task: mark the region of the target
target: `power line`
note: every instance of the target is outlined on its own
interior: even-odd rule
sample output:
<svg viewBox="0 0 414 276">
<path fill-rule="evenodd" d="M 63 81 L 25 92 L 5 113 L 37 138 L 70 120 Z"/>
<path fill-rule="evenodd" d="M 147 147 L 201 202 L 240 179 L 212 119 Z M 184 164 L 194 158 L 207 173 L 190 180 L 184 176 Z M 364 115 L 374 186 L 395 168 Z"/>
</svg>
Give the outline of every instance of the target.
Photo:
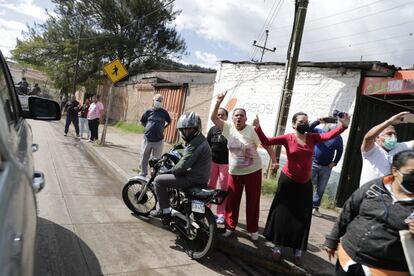
<svg viewBox="0 0 414 276">
<path fill-rule="evenodd" d="M 353 22 L 364 19 L 371 16 L 377 15 L 383 13 L 385 13 L 398 8 L 411 4 L 414 4 L 414 2 L 410 1 L 400 5 L 385 9 L 369 14 L 363 15 L 365 16 L 356 17 L 349 19 L 326 25 L 308 29 L 306 30 L 307 32 L 315 30 L 317 30 L 334 26 L 345 23 L 352 22 Z"/>
<path fill-rule="evenodd" d="M 279 12 L 281 7 L 284 0 L 280 0 L 279 2 L 275 1 L 272 7 L 264 24 L 260 32 L 260 35 L 256 41 L 260 43 L 265 33 L 264 31 L 268 29 L 272 24 L 275 18 Z M 255 57 L 259 52 L 259 50 L 255 47 L 253 45 L 253 51 L 251 55 L 251 59 L 254 59 Z M 277 6 L 276 4 L 277 2 Z"/>
<path fill-rule="evenodd" d="M 268 21 L 269 20 L 272 13 L 273 9 L 275 6 L 277 2 L 276 0 L 275 0 L 272 5 L 271 9 L 270 9 L 266 19 L 259 33 L 259 35 L 256 40 L 256 41 L 260 41 L 263 35 L 263 31 L 267 28 L 265 28 Z M 253 56 L 254 51 L 255 53 L 256 48 L 254 47 L 252 47 L 252 50 L 250 56 Z"/>
<path fill-rule="evenodd" d="M 351 12 L 368 6 L 375 4 L 379 2 L 386 1 L 384 0 L 377 0 L 377 1 L 357 7 L 347 10 L 333 14 L 323 17 L 312 19 L 307 20 L 307 22 L 312 22 L 326 19 L 327 18 L 335 17 L 335 16 Z M 277 28 L 275 30 L 279 29 L 283 29 L 288 27 L 292 27 L 289 25 L 285 25 Z"/>
<path fill-rule="evenodd" d="M 393 56 L 397 54 L 401 54 L 399 53 L 402 52 L 410 51 L 414 50 L 414 48 L 409 48 L 407 49 L 401 49 L 395 50 L 395 49 L 391 51 L 381 52 L 366 54 L 362 54 L 358 55 L 341 57 L 329 58 L 327 58 L 331 60 L 334 59 L 336 60 L 341 59 L 346 59 L 355 58 L 359 59 L 362 55 L 362 57 L 373 56 L 389 54 L 392 54 L 389 56 Z"/>
<path fill-rule="evenodd" d="M 392 25 L 381 27 L 370 30 L 362 31 L 363 32 L 353 33 L 348 35 L 344 35 L 330 38 L 306 42 L 307 46 L 309 44 L 313 44 L 321 42 L 325 42 L 339 39 L 356 36 L 361 35 L 365 35 L 368 33 L 370 33 L 382 30 L 387 29 L 393 28 L 408 24 L 414 22 L 414 20 L 411 20 Z M 283 45 L 278 48 L 286 48 L 289 46 L 287 45 Z"/>
<path fill-rule="evenodd" d="M 317 50 L 307 51 L 302 51 L 301 54 L 317 53 L 321 52 L 325 52 L 334 51 L 345 48 L 353 48 L 354 46 L 363 45 L 389 40 L 397 38 L 406 37 L 411 37 L 413 36 L 413 33 L 409 33 L 408 36 L 407 35 L 407 34 L 400 35 L 388 37 L 387 38 L 379 39 L 368 41 L 361 42 L 352 44 L 345 46 L 325 48 Z"/>
</svg>

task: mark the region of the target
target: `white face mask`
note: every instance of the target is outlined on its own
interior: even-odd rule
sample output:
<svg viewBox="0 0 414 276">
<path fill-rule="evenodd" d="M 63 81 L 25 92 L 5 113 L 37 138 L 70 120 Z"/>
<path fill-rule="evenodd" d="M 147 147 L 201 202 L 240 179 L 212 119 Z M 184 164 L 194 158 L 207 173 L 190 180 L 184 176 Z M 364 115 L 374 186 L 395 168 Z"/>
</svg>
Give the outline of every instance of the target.
<svg viewBox="0 0 414 276">
<path fill-rule="evenodd" d="M 162 107 L 162 103 L 158 101 L 154 101 L 154 108 L 158 109 Z"/>
</svg>

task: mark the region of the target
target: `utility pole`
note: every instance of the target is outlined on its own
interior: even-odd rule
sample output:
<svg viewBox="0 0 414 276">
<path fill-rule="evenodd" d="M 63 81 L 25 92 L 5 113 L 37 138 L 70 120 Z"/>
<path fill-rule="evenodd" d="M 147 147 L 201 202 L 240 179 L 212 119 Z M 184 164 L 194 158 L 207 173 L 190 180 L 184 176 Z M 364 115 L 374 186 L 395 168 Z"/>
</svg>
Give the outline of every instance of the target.
<svg viewBox="0 0 414 276">
<path fill-rule="evenodd" d="M 77 44 L 76 60 L 75 67 L 74 77 L 73 81 L 73 85 L 72 94 L 75 95 L 76 91 L 77 80 L 78 76 L 79 64 L 80 46 L 80 39 L 82 34 L 83 28 L 83 24 L 81 24 L 78 37 Z"/>
<path fill-rule="evenodd" d="M 276 48 L 271 49 L 267 48 L 266 48 L 268 36 L 269 30 L 264 31 L 266 32 L 266 36 L 264 44 L 264 46 L 262 46 L 255 44 L 257 43 L 256 39 L 254 42 L 253 40 L 253 46 L 260 48 L 262 52 L 261 55 L 260 62 L 262 62 L 264 54 L 264 53 L 267 49 L 267 51 L 275 52 Z"/>
<path fill-rule="evenodd" d="M 285 71 L 285 75 L 281 99 L 279 103 L 279 113 L 278 115 L 275 133 L 276 136 L 284 134 L 285 129 L 288 115 L 290 107 L 291 100 L 295 79 L 299 54 L 307 9 L 308 4 L 308 0 L 296 0 L 295 9 L 295 17 L 293 29 L 289 46 L 287 54 L 287 59 Z M 277 146 L 276 153 L 277 163 L 280 159 L 281 147 Z M 268 177 L 270 174 L 270 169 L 268 172 Z"/>
</svg>

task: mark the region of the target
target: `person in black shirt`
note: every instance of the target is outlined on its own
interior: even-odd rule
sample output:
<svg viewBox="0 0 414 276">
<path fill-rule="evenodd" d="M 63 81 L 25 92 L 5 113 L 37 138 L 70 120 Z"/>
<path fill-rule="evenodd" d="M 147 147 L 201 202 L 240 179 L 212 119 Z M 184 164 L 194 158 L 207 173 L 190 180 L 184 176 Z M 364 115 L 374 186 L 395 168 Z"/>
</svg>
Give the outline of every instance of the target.
<svg viewBox="0 0 414 276">
<path fill-rule="evenodd" d="M 210 128 L 207 136 L 207 140 L 211 148 L 212 154 L 212 158 L 211 173 L 208 185 L 209 189 L 214 189 L 219 185 L 222 190 L 227 190 L 228 172 L 228 156 L 227 139 L 222 135 L 222 131 L 216 126 Z M 222 224 L 224 223 L 224 215 L 226 203 L 226 199 L 222 204 L 218 205 L 217 210 L 217 223 Z M 217 115 L 221 120 L 227 120 L 228 115 L 228 111 L 223 108 L 219 108 Z"/>
<path fill-rule="evenodd" d="M 89 109 L 90 104 L 90 100 L 87 98 L 86 100 L 85 98 L 84 104 L 81 106 L 80 111 L 80 115 L 79 119 L 80 123 L 80 135 L 82 139 L 83 137 L 84 129 L 87 135 L 87 139 L 90 139 L 90 131 L 89 129 L 87 116 Z"/>
<path fill-rule="evenodd" d="M 78 116 L 79 108 L 79 103 L 76 99 L 75 95 L 73 95 L 70 102 L 67 103 L 64 109 L 66 113 L 66 121 L 64 133 L 64 136 L 67 136 L 68 130 L 71 123 L 74 125 L 77 137 L 81 137 L 79 135 L 79 120 Z"/>
</svg>

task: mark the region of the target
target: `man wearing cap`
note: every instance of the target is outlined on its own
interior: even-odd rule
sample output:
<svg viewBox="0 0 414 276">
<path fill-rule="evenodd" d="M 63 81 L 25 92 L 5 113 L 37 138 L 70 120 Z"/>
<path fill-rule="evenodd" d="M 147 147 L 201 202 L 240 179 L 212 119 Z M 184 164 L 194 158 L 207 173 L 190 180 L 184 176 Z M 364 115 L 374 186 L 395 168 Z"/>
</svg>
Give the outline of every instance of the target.
<svg viewBox="0 0 414 276">
<path fill-rule="evenodd" d="M 145 111 L 140 120 L 141 124 L 145 127 L 144 138 L 144 142 L 142 152 L 142 159 L 140 165 L 140 176 L 147 177 L 148 163 L 151 153 L 153 157 L 161 157 L 163 148 L 164 140 L 164 130 L 171 122 L 170 116 L 166 110 L 162 108 L 163 95 L 156 94 L 153 99 L 153 107 Z"/>
</svg>

